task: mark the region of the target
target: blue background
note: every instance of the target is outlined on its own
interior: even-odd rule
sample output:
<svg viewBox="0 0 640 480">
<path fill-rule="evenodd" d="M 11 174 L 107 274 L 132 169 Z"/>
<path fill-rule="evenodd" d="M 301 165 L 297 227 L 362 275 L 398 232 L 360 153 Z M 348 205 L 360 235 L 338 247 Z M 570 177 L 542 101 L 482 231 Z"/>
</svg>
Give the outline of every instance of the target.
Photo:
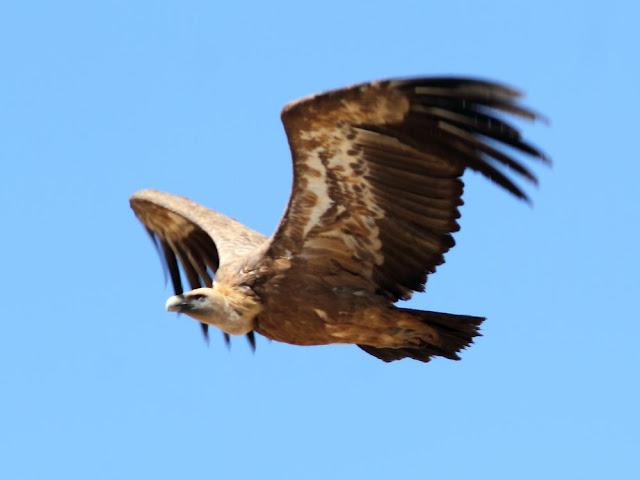
<svg viewBox="0 0 640 480">
<path fill-rule="evenodd" d="M 343 2 L 63 1 L 4 1 L 0 6 L 0 212 L 2 216 L 0 300 L 0 477 L 8 479 L 221 478 L 325 479 L 330 478 L 563 479 L 640 478 L 638 260 L 638 117 L 640 72 L 637 25 L 638 7 L 633 2 L 393 1 Z M 420 74 L 462 74 L 502 80 L 527 91 L 525 103 L 548 115 L 552 124 L 522 124 L 528 137 L 554 157 L 553 169 L 534 164 L 542 185 L 531 191 L 535 207 L 516 201 L 477 175 L 467 174 L 461 233 L 446 262 L 411 307 L 487 316 L 482 338 L 456 362 L 438 359 L 426 365 L 408 360 L 387 365 L 351 346 L 297 347 L 259 339 L 255 356 L 240 338 L 228 353 L 216 331 L 207 349 L 194 321 L 162 311 L 167 296 L 157 255 L 128 207 L 128 197 L 137 189 L 151 187 L 188 196 L 268 234 L 276 226 L 289 194 L 292 166 L 278 112 L 286 102 L 311 93 L 369 79 Z"/>
</svg>

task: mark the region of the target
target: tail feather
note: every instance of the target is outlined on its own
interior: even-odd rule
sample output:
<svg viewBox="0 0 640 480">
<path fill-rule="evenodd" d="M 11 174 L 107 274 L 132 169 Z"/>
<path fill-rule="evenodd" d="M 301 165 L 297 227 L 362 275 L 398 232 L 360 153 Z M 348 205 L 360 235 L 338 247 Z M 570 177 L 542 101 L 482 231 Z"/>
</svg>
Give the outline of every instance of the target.
<svg viewBox="0 0 640 480">
<path fill-rule="evenodd" d="M 357 345 L 366 352 L 386 362 L 397 360 L 404 358 L 410 358 L 424 362 L 428 362 L 433 356 L 440 356 L 455 360 L 459 360 L 458 352 L 472 344 L 474 337 L 480 336 L 479 329 L 480 324 L 484 321 L 484 317 L 451 314 L 402 308 L 395 308 L 395 311 L 410 315 L 437 332 L 437 341 L 433 342 L 427 335 L 420 344 L 403 346 L 399 348 L 382 348 L 363 345 Z"/>
</svg>

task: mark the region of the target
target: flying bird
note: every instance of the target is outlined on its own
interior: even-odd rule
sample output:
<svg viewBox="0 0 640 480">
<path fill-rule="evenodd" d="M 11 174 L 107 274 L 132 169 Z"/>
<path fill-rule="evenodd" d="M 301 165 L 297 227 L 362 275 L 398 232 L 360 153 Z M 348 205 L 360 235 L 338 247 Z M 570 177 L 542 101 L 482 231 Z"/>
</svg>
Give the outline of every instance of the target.
<svg viewBox="0 0 640 480">
<path fill-rule="evenodd" d="M 424 290 L 428 275 L 444 262 L 444 254 L 453 246 L 463 191 L 462 174 L 468 169 L 476 171 L 520 199 L 529 199 L 513 177 L 537 184 L 536 177 L 518 157 L 526 156 L 549 163 L 546 155 L 523 139 L 518 130 L 504 119 L 507 114 L 534 121 L 539 115 L 517 103 L 518 91 L 504 85 L 474 79 L 441 77 L 396 79 L 364 83 L 307 97 L 284 106 L 281 116 L 293 158 L 293 186 L 286 212 L 272 236 L 267 237 L 230 218 L 182 197 L 153 190 L 138 191 L 130 199 L 131 207 L 154 241 L 169 273 L 176 294 L 166 301 L 166 310 L 183 313 L 201 322 L 206 337 L 208 325 L 216 326 L 226 335 L 247 335 L 255 349 L 254 331 L 273 340 L 299 345 L 355 344 L 368 353 L 387 362 L 409 357 L 427 363 L 434 355 L 459 360 L 458 353 L 477 337 L 483 317 L 418 310 L 394 305 Z M 184 292 L 183 279 L 187 279 L 190 291 Z"/>
</svg>

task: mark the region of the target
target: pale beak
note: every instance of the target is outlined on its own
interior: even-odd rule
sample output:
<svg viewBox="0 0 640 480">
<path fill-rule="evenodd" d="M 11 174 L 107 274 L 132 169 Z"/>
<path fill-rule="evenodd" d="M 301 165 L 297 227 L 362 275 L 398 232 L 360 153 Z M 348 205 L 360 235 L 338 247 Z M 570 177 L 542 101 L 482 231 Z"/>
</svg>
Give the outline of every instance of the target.
<svg viewBox="0 0 640 480">
<path fill-rule="evenodd" d="M 189 304 L 183 295 L 176 295 L 169 298 L 166 302 L 165 307 L 167 311 L 174 312 L 182 312 L 188 309 Z"/>
</svg>

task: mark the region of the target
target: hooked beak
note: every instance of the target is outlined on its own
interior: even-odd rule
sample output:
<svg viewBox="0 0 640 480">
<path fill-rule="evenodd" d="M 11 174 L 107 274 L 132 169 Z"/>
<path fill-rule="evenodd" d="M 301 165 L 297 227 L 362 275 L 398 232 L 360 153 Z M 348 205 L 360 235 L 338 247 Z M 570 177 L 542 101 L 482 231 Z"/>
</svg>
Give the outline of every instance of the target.
<svg viewBox="0 0 640 480">
<path fill-rule="evenodd" d="M 183 295 L 176 295 L 169 298 L 166 302 L 165 307 L 167 311 L 172 312 L 184 312 L 190 309 L 190 305 Z"/>
</svg>

